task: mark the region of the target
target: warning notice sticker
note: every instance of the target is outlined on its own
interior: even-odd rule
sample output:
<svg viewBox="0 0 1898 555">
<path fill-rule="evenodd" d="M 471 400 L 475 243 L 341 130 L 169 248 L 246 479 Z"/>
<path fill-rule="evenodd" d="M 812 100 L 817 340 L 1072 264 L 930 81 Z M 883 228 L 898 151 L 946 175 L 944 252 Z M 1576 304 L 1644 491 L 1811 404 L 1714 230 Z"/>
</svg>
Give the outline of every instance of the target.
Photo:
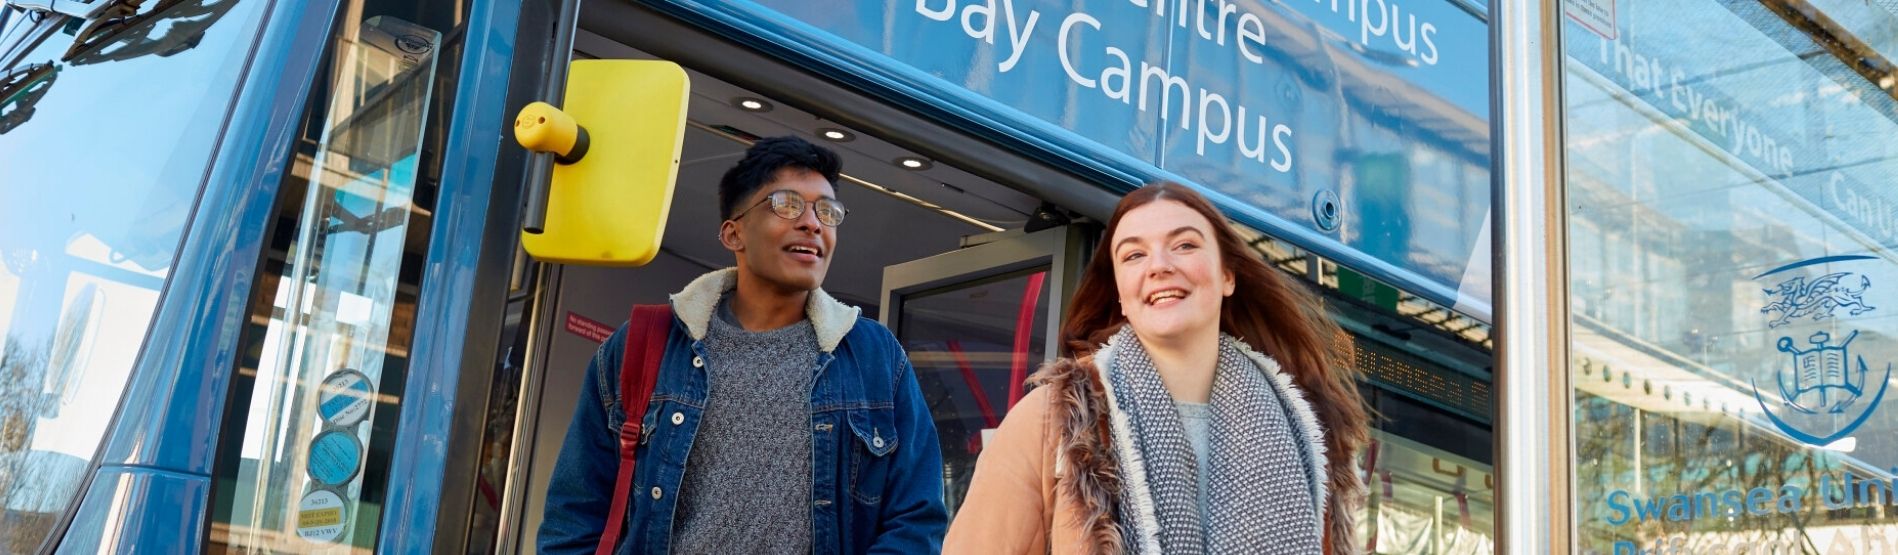
<svg viewBox="0 0 1898 555">
<path fill-rule="evenodd" d="M 601 322 L 593 320 L 570 311 L 566 314 L 565 330 L 597 343 L 602 343 L 614 332 L 613 328 Z"/>
<path fill-rule="evenodd" d="M 1586 29 L 1607 40 L 1616 40 L 1618 34 L 1616 0 L 1564 0 L 1562 3 L 1567 17 Z"/>
</svg>

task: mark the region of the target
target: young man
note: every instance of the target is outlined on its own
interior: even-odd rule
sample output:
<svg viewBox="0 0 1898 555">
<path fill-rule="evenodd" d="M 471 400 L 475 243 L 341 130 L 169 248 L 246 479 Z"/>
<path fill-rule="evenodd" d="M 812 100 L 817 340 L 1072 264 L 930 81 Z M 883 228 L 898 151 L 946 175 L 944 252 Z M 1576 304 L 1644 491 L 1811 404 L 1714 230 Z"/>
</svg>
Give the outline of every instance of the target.
<svg viewBox="0 0 1898 555">
<path fill-rule="evenodd" d="M 638 447 L 633 487 L 618 553 L 936 553 L 946 527 L 937 432 L 907 357 L 889 330 L 819 289 L 833 256 L 845 210 L 834 195 L 841 164 L 835 153 L 793 136 L 760 140 L 721 179 L 719 239 L 736 257 L 736 267 L 705 274 L 671 297 L 674 318 L 653 396 L 642 419 L 646 436 Z M 594 552 L 608 518 L 618 465 L 618 431 L 624 419 L 618 374 L 628 332 L 623 325 L 600 349 L 587 368 L 584 393 L 573 418 L 549 488 L 538 544 L 542 554 Z"/>
</svg>

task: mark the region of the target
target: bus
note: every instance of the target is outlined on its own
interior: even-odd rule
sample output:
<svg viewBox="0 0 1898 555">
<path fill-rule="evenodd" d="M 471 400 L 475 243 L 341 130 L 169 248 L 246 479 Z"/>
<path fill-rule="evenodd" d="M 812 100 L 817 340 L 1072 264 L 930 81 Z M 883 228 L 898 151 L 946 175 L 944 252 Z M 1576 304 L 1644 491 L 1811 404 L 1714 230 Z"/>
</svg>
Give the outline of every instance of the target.
<svg viewBox="0 0 1898 555">
<path fill-rule="evenodd" d="M 982 3 L 602 0 L 6 0 L 0 22 L 0 552 L 532 553 L 546 484 L 589 358 L 634 304 L 659 302 L 695 275 L 732 264 L 714 237 L 716 178 L 755 139 L 796 134 L 837 150 L 846 160 L 838 192 L 853 210 L 825 290 L 888 325 L 909 352 L 941 432 L 947 506 L 957 507 L 985 438 L 1023 393 L 1023 378 L 1057 353 L 1049 343 L 1102 222 L 1122 194 L 1152 179 L 1182 180 L 1215 198 L 1259 255 L 1318 291 L 1356 343 L 1364 395 L 1381 418 L 1362 466 L 1370 495 L 1359 533 L 1372 552 L 1490 553 L 1494 547 L 1493 347 L 1488 306 L 1489 115 L 1485 5 L 1463 0 L 1406 1 L 1403 14 L 1424 25 L 1371 32 L 1335 6 L 1231 3 L 1234 37 L 1204 38 L 1131 3 L 1046 2 L 985 13 Z M 522 246 L 546 221 L 553 157 L 517 145 L 510 124 L 528 103 L 567 101 L 571 63 L 595 60 L 667 60 L 690 78 L 676 176 L 657 254 L 641 268 L 545 261 Z M 640 103 L 622 102 L 611 117 L 653 117 Z M 1113 59 L 1138 83 L 1115 89 Z"/>
</svg>

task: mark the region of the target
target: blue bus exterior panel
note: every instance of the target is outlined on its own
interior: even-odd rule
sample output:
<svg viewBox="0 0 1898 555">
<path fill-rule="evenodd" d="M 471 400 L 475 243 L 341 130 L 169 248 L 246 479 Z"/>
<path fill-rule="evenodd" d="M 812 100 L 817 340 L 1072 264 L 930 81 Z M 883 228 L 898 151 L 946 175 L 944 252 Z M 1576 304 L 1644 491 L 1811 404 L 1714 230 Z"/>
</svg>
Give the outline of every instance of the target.
<svg viewBox="0 0 1898 555">
<path fill-rule="evenodd" d="M 81 533 L 69 534 L 55 553 L 90 554 L 105 552 L 126 552 L 154 548 L 180 553 L 201 552 L 201 540 L 209 512 L 207 508 L 210 482 L 202 476 L 145 468 L 114 467 L 102 470 L 93 478 L 95 486 L 88 492 L 71 530 Z M 112 534 L 97 533 L 110 527 Z M 136 502 L 120 503 L 121 498 Z"/>
<path fill-rule="evenodd" d="M 500 332 L 498 317 L 506 297 L 507 266 L 515 251 L 517 192 L 499 193 L 497 159 L 520 154 L 501 152 L 509 118 L 509 77 L 516 50 L 522 2 L 471 2 L 459 59 L 445 56 L 441 64 L 456 64 L 452 106 L 445 115 L 440 186 L 415 321 L 408 379 L 388 471 L 388 488 L 376 551 L 384 554 L 461 551 L 476 468 L 468 461 L 477 459 L 487 381 L 463 375 L 474 368 L 491 373 Z"/>
<path fill-rule="evenodd" d="M 1437 0 L 1292 1 L 1150 0 L 1086 3 L 1063 0 L 921 0 L 846 4 L 775 0 L 721 2 L 650 0 L 659 9 L 972 134 L 1027 149 L 1052 165 L 1124 178 L 1107 186 L 1123 191 L 1150 180 L 1181 180 L 1207 193 L 1235 219 L 1436 302 L 1488 319 L 1489 105 L 1487 22 L 1461 4 Z"/>
</svg>

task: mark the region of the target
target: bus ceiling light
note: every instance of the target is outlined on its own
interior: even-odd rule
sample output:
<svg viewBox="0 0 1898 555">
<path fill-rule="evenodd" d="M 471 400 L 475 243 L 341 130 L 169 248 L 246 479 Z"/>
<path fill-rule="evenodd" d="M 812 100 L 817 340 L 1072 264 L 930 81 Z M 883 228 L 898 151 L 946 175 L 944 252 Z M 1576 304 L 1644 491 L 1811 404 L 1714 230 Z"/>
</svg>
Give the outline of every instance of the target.
<svg viewBox="0 0 1898 555">
<path fill-rule="evenodd" d="M 921 171 L 926 170 L 933 166 L 932 162 L 923 158 L 911 156 L 904 156 L 896 159 L 895 162 L 898 166 L 911 171 Z"/>
<path fill-rule="evenodd" d="M 849 142 L 855 139 L 855 135 L 845 130 L 834 128 L 821 128 L 817 130 L 819 136 L 826 140 L 840 143 L 845 142 Z"/>
<path fill-rule="evenodd" d="M 773 107 L 770 103 L 760 99 L 751 97 L 738 97 L 733 99 L 733 104 L 743 110 L 751 112 L 759 112 L 759 113 L 771 111 Z"/>
</svg>

